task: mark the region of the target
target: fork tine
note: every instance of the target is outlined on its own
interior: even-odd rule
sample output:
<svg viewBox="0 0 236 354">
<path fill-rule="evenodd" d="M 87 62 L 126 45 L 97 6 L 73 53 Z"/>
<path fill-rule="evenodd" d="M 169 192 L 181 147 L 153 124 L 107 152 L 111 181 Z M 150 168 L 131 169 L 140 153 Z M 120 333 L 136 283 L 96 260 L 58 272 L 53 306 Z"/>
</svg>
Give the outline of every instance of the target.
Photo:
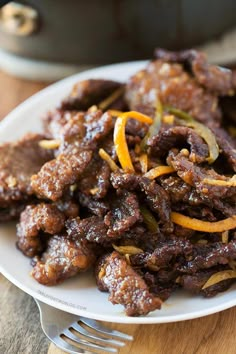
<svg viewBox="0 0 236 354">
<path fill-rule="evenodd" d="M 108 347 L 101 345 L 96 344 L 88 341 L 86 341 L 73 334 L 69 329 L 67 329 L 63 331 L 63 334 L 70 339 L 74 341 L 78 344 L 82 344 L 88 347 L 89 348 L 98 349 L 102 350 L 106 352 L 116 353 L 117 351 L 117 349 L 116 348 Z"/>
<path fill-rule="evenodd" d="M 98 340 L 101 342 L 106 343 L 112 345 L 120 346 L 121 347 L 125 345 L 125 343 L 120 341 L 115 340 L 111 338 L 107 338 L 94 335 L 92 332 L 88 331 L 77 323 L 78 322 L 75 322 L 71 324 L 71 326 L 74 330 L 78 331 L 78 332 L 86 337 L 96 340 Z"/>
<path fill-rule="evenodd" d="M 112 335 L 112 336 L 126 340 L 132 341 L 133 340 L 133 336 L 128 335 L 125 333 L 115 330 L 113 330 L 109 328 L 107 328 L 98 323 L 97 321 L 83 317 L 80 317 L 80 320 L 89 327 L 96 330 L 101 333 L 106 334 Z"/>
<path fill-rule="evenodd" d="M 65 340 L 58 336 L 59 337 L 55 337 L 53 341 L 55 345 L 64 351 L 65 351 L 72 354 L 98 354 L 96 353 L 91 351 L 85 350 L 87 349 L 78 348 L 66 342 Z"/>
</svg>

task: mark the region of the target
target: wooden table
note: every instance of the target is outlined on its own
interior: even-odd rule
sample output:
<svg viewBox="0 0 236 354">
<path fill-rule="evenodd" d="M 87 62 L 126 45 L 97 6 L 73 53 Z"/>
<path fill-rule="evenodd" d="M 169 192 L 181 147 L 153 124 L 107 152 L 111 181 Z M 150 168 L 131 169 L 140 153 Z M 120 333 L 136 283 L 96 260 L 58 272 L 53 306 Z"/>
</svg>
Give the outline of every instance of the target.
<svg viewBox="0 0 236 354">
<path fill-rule="evenodd" d="M 155 325 L 126 325 L 108 324 L 108 326 L 124 331 L 135 336 L 135 341 L 129 344 L 119 352 L 125 354 L 129 353 L 134 354 L 206 354 L 236 354 L 236 340 L 234 330 L 236 327 L 236 307 L 232 309 L 210 316 L 194 320 L 176 323 Z M 0 354 L 62 354 L 62 351 L 59 350 L 46 339 L 41 330 L 38 312 L 36 305 L 31 297 L 24 293 L 13 285 L 0 274 Z M 46 86 L 46 84 L 30 82 L 13 78 L 5 74 L 0 72 L 0 118 L 4 118 L 7 113 L 29 96 Z"/>
</svg>

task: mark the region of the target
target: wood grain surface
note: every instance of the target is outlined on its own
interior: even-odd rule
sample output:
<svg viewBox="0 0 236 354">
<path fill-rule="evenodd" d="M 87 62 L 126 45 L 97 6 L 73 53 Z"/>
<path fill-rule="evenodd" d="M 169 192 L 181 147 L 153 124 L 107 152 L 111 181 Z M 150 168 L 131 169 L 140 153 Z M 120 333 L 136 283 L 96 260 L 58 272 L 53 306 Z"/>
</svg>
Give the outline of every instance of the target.
<svg viewBox="0 0 236 354">
<path fill-rule="evenodd" d="M 206 317 L 194 320 L 168 324 L 152 325 L 133 325 L 105 324 L 111 327 L 132 334 L 135 338 L 134 342 L 130 343 L 125 347 L 120 350 L 120 354 L 205 354 L 236 354 L 236 335 L 233 333 L 236 328 L 236 307 L 226 311 Z M 24 293 L 13 285 L 0 274 L 0 354 L 62 354 L 63 352 L 50 343 L 44 335 L 41 329 L 37 307 L 32 298 L 28 295 Z M 47 85 L 42 83 L 37 83 L 16 79 L 0 72 L 0 118 L 3 119 L 6 114 L 25 99 Z"/>
</svg>

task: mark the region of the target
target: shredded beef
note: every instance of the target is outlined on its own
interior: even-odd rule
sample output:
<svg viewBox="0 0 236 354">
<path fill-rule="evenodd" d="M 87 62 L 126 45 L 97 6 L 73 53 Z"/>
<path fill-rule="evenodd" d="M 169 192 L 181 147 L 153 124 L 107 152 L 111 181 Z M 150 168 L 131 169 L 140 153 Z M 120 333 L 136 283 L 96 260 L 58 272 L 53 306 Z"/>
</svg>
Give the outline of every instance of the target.
<svg viewBox="0 0 236 354">
<path fill-rule="evenodd" d="M 97 155 L 95 155 L 84 172 L 81 175 L 77 184 L 79 190 L 84 194 L 88 196 L 92 194 L 96 198 L 104 198 L 106 195 L 110 186 L 109 180 L 110 176 L 110 168 L 107 163 L 103 160 Z"/>
<path fill-rule="evenodd" d="M 92 195 L 88 195 L 80 191 L 77 193 L 77 197 L 81 206 L 85 208 L 90 212 L 93 214 L 98 216 L 101 217 L 103 216 L 108 212 L 109 208 L 108 202 L 103 200 L 99 200 L 95 199 Z"/>
<path fill-rule="evenodd" d="M 38 197 L 47 198 L 54 201 L 58 200 L 63 194 L 67 187 L 74 184 L 90 162 L 92 155 L 92 151 L 83 151 L 76 154 L 71 155 L 61 154 L 57 158 L 46 163 L 41 169 L 38 174 L 31 176 L 31 186 Z"/>
<path fill-rule="evenodd" d="M 160 272 L 151 273 L 147 271 L 144 275 L 144 279 L 149 288 L 149 291 L 159 297 L 162 301 L 166 301 L 174 291 L 178 288 L 178 284 L 175 281 L 175 280 L 177 276 L 178 275 L 174 274 L 174 278 L 171 271 L 165 271 L 172 275 L 173 279 L 169 279 L 165 282 L 161 281 L 160 276 Z"/>
<path fill-rule="evenodd" d="M 130 256 L 130 261 L 132 266 L 139 267 L 146 267 L 151 269 L 155 268 L 156 269 L 169 266 L 169 263 L 176 257 L 180 255 L 187 257 L 191 254 L 192 250 L 192 245 L 189 240 L 184 240 L 176 237 L 163 241 L 156 243 L 156 248 L 152 253 L 148 252 Z"/>
<path fill-rule="evenodd" d="M 218 66 L 209 64 L 207 61 L 207 57 L 204 53 L 193 50 L 186 50 L 178 52 L 173 52 L 159 48 L 155 50 L 155 58 L 163 60 L 172 63 L 181 63 L 185 64 L 200 85 L 204 86 L 208 90 L 213 92 L 219 95 L 230 95 L 234 88 L 234 84 L 232 72 L 231 70 Z"/>
<path fill-rule="evenodd" d="M 43 118 L 43 124 L 45 135 L 49 138 L 53 139 L 57 139 L 61 138 L 62 132 L 64 130 L 64 126 L 71 120 L 73 116 L 77 114 L 77 112 L 73 111 L 65 111 L 60 109 L 56 109 L 53 111 L 51 111 L 46 114 Z"/>
<path fill-rule="evenodd" d="M 34 278 L 40 283 L 44 285 L 54 285 L 60 283 L 62 281 L 90 268 L 94 263 L 96 258 L 92 247 L 85 239 L 75 239 L 67 235 L 55 235 L 49 240 L 47 249 L 40 259 L 36 261 L 36 263 L 31 273 Z"/>
<path fill-rule="evenodd" d="M 17 245 L 20 250 L 27 256 L 32 257 L 39 254 L 43 251 L 45 245 L 43 240 L 42 234 L 52 234 L 58 233 L 64 228 L 65 216 L 55 205 L 41 203 L 37 205 L 27 206 L 25 210 L 21 213 L 19 225 L 18 223 L 17 228 Z"/>
<path fill-rule="evenodd" d="M 205 143 L 193 129 L 187 127 L 181 126 L 175 126 L 167 129 L 166 128 L 162 128 L 159 133 L 152 138 L 148 140 L 147 145 L 152 148 L 152 155 L 163 157 L 168 153 L 171 148 L 175 147 L 186 147 L 186 142 L 190 147 L 191 152 L 189 157 L 191 161 L 198 163 L 204 162 L 209 154 L 207 145 Z"/>
<path fill-rule="evenodd" d="M 217 94 L 207 91 L 196 79 L 186 72 L 181 64 L 173 63 L 169 63 L 162 59 L 158 59 L 148 64 L 147 68 L 139 72 L 130 78 L 126 87 L 126 99 L 131 109 L 139 111 L 152 116 L 153 117 L 155 113 L 157 98 L 159 98 L 163 105 L 172 106 L 187 112 L 201 122 L 214 125 L 219 125 L 221 114 L 218 104 Z"/>
<path fill-rule="evenodd" d="M 214 198 L 223 198 L 221 199 L 232 197 L 234 198 L 236 194 L 236 190 L 235 187 L 212 185 L 203 182 L 204 178 L 222 179 L 226 180 L 226 177 L 218 174 L 212 169 L 207 169 L 196 165 L 192 162 L 186 157 L 182 154 L 175 151 L 170 151 L 168 159 L 168 163 L 175 169 L 180 178 L 184 180 L 186 183 L 191 185 L 195 187 L 197 192 L 203 195 L 207 195 Z"/>
<path fill-rule="evenodd" d="M 146 284 L 141 277 L 132 267 L 128 265 L 125 259 L 116 252 L 115 252 L 101 259 L 96 270 L 97 282 L 101 284 L 99 287 L 110 292 L 109 300 L 114 304 L 122 304 L 125 308 L 126 315 L 135 316 L 144 315 L 161 307 L 161 300 L 150 293 Z"/>
<path fill-rule="evenodd" d="M 195 245 L 193 251 L 192 260 L 186 262 L 186 263 L 179 266 L 179 270 L 183 272 L 192 274 L 197 272 L 198 270 L 210 268 L 219 264 L 228 264 L 229 261 L 236 258 L 236 241 L 232 239 L 228 244 L 224 244 L 217 242 L 210 244 L 204 245 L 198 244 L 200 245 Z"/>
<path fill-rule="evenodd" d="M 173 230 L 173 225 L 170 218 L 171 209 L 169 196 L 168 195 L 163 188 L 154 181 L 151 181 L 147 178 L 144 177 L 140 179 L 140 183 L 139 183 L 141 191 L 145 193 L 147 203 L 151 210 L 158 214 L 162 228 L 162 231 L 167 233 L 171 233 Z"/>
<path fill-rule="evenodd" d="M 226 131 L 221 128 L 214 127 L 212 130 L 215 135 L 218 144 L 221 150 L 221 153 L 225 156 L 228 161 L 228 162 L 232 169 L 232 171 L 236 172 L 236 140 L 234 141 L 231 137 Z"/>
<path fill-rule="evenodd" d="M 76 218 L 71 220 L 68 220 L 66 223 L 67 232 L 69 236 L 79 240 L 82 239 L 86 239 L 91 242 L 95 242 L 101 244 L 105 243 L 107 240 L 107 228 L 102 218 L 96 216 L 92 216 L 81 220 L 80 218 Z"/>
<path fill-rule="evenodd" d="M 142 219 L 139 207 L 139 203 L 136 194 L 123 190 L 117 190 L 117 196 L 112 199 L 111 206 L 111 210 L 107 214 L 104 219 L 104 221 L 108 228 L 108 233 L 107 231 L 108 236 L 112 238 L 122 235 L 126 231 L 130 229 L 134 224 Z"/>
<path fill-rule="evenodd" d="M 13 202 L 27 200 L 33 193 L 30 181 L 31 176 L 39 171 L 42 165 L 53 157 L 52 151 L 43 149 L 39 145 L 39 141 L 45 138 L 41 135 L 37 134 L 28 134 L 18 141 L 11 143 L 5 143 L 0 146 L 0 201 L 4 207 L 9 206 Z"/>
<path fill-rule="evenodd" d="M 62 103 L 60 108 L 63 110 L 83 110 L 83 111 L 87 110 L 90 106 L 95 105 L 99 103 L 107 97 L 113 92 L 117 89 L 123 85 L 119 83 L 114 81 L 109 80 L 95 79 L 91 79 L 82 81 L 81 81 L 74 85 L 70 94 Z"/>
<path fill-rule="evenodd" d="M 169 196 L 168 195 L 163 188 L 154 181 L 152 181 L 147 178 L 127 173 L 123 173 L 120 171 L 111 173 L 111 182 L 114 188 L 118 188 L 131 190 L 139 190 L 143 192 L 145 196 L 146 201 L 151 210 L 158 214 L 162 228 L 163 232 L 169 233 L 173 230 L 173 226 L 170 217 L 170 212 L 171 212 Z"/>
</svg>

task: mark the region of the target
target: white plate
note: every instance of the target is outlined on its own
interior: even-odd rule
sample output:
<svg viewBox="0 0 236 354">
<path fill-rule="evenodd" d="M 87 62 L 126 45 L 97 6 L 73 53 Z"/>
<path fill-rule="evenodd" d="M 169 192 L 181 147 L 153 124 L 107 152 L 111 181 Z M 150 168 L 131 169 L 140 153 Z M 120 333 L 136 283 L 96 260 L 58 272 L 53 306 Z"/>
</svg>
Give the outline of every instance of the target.
<svg viewBox="0 0 236 354">
<path fill-rule="evenodd" d="M 228 292 L 222 293 L 211 299 L 207 299 L 197 296 L 193 296 L 188 293 L 180 291 L 176 293 L 165 303 L 160 311 L 155 311 L 145 317 L 126 317 L 123 311 L 123 307 L 118 305 L 114 306 L 108 300 L 108 295 L 97 290 L 94 279 L 91 274 L 82 274 L 66 281 L 62 285 L 51 287 L 46 287 L 39 284 L 28 275 L 31 269 L 29 258 L 23 256 L 15 247 L 15 225 L 0 225 L 0 271 L 13 283 L 21 289 L 32 296 L 56 308 L 79 315 L 100 320 L 123 323 L 159 323 L 180 321 L 199 317 L 218 312 L 236 305 L 236 287 L 231 288 Z M 41 127 L 40 118 L 42 114 L 56 106 L 61 99 L 67 95 L 74 83 L 80 80 L 90 78 L 107 78 L 121 81 L 125 81 L 128 77 L 138 70 L 144 67 L 146 62 L 134 62 L 128 63 L 112 65 L 84 72 L 61 81 L 47 88 L 33 96 L 14 110 L 0 125 L 0 141 L 5 141 L 17 139 L 27 132 L 32 131 L 40 131 Z"/>
</svg>

